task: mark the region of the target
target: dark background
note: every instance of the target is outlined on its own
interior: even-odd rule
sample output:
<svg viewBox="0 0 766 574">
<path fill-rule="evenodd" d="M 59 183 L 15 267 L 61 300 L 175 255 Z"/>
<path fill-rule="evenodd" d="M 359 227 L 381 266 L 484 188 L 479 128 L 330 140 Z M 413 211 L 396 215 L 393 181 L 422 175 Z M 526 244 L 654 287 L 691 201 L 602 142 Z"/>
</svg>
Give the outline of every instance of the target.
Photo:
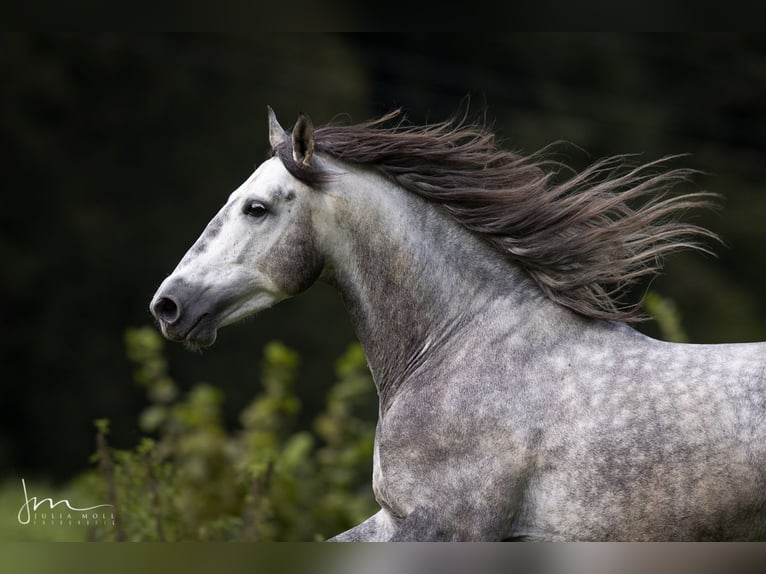
<svg viewBox="0 0 766 574">
<path fill-rule="evenodd" d="M 93 446 L 93 418 L 110 417 L 116 446 L 131 446 L 139 436 L 135 417 L 145 403 L 123 351 L 124 329 L 152 323 L 147 307 L 152 294 L 234 188 L 245 179 L 267 151 L 266 104 L 272 105 L 287 128 L 303 110 L 319 125 L 344 112 L 357 122 L 401 105 L 412 122 L 441 121 L 458 109 L 469 94 L 473 111 L 485 112 L 506 146 L 529 153 L 556 140 L 568 141 L 569 164 L 579 167 L 603 155 L 638 152 L 643 161 L 688 151 L 674 166 L 704 169 L 696 184 L 724 196 L 723 209 L 698 220 L 724 237 L 716 259 L 696 254 L 673 256 L 652 288 L 678 302 L 686 331 L 694 342 L 766 340 L 766 309 L 761 296 L 766 285 L 766 40 L 761 36 L 725 35 L 373 35 L 275 34 L 264 36 L 182 35 L 3 35 L 0 40 L 0 166 L 2 381 L 0 385 L 0 480 L 34 476 L 62 480 L 85 467 Z M 297 392 L 304 398 L 304 425 L 320 407 L 324 391 L 333 379 L 333 362 L 354 336 L 338 298 L 328 287 L 316 286 L 306 294 L 220 333 L 214 349 L 195 355 L 174 344 L 167 347 L 172 373 L 183 389 L 204 380 L 224 388 L 230 423 L 258 389 L 261 349 L 266 341 L 277 338 L 302 352 L 303 368 Z M 654 335 L 657 327 L 647 323 L 640 328 Z"/>
</svg>

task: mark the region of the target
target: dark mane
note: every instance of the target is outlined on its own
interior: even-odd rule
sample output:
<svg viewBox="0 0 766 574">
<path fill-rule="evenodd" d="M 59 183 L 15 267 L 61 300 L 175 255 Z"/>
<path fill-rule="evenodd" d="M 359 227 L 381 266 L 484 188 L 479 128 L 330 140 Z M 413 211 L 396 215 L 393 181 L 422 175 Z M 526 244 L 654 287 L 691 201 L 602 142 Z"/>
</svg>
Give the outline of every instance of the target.
<svg viewBox="0 0 766 574">
<path fill-rule="evenodd" d="M 401 113 L 397 110 L 374 120 L 354 125 L 328 125 L 315 129 L 315 150 L 347 162 L 374 166 L 408 190 L 440 206 L 471 232 L 476 233 L 527 271 L 549 298 L 583 315 L 608 320 L 633 321 L 642 319 L 640 304 L 628 305 L 620 300 L 628 287 L 644 276 L 656 273 L 661 267 L 663 254 L 685 247 L 704 250 L 696 240 L 716 237 L 711 231 L 679 220 L 687 209 L 711 206 L 712 194 L 701 192 L 683 194 L 671 193 L 677 183 L 688 180 L 692 172 L 684 169 L 662 169 L 668 158 L 630 168 L 624 155 L 601 160 L 559 184 L 553 181 L 563 166 L 538 154 L 526 157 L 497 147 L 494 134 L 485 126 L 454 119 L 428 126 L 388 125 Z M 333 177 L 315 166 L 299 166 L 293 159 L 288 137 L 286 143 L 274 150 L 291 174 L 310 185 L 321 185 Z"/>
</svg>

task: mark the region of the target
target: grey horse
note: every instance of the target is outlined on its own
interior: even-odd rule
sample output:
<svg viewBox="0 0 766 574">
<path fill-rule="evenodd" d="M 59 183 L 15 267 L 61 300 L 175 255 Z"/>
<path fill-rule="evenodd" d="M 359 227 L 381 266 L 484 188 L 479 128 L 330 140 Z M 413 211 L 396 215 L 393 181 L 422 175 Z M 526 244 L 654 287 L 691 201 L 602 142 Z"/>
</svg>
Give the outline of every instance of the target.
<svg viewBox="0 0 766 574">
<path fill-rule="evenodd" d="M 538 155 L 524 156 L 498 148 L 489 129 L 457 118 L 425 127 L 392 122 L 398 111 L 362 124 L 314 126 L 303 113 L 288 134 L 268 109 L 272 155 L 232 195 L 155 294 L 150 307 L 166 337 L 196 347 L 213 345 L 218 329 L 324 281 L 339 290 L 366 354 L 379 396 L 379 415 L 373 457 L 373 490 L 381 511 L 332 541 L 497 540 L 766 540 L 766 343 L 707 345 L 677 344 L 651 339 L 629 326 L 641 309 L 621 302 L 626 286 L 658 270 L 661 255 L 681 247 L 699 247 L 711 233 L 680 220 L 679 214 L 710 201 L 704 193 L 677 193 L 671 188 L 690 174 L 658 162 L 630 167 L 624 157 L 609 158 L 562 179 L 561 168 Z"/>
</svg>

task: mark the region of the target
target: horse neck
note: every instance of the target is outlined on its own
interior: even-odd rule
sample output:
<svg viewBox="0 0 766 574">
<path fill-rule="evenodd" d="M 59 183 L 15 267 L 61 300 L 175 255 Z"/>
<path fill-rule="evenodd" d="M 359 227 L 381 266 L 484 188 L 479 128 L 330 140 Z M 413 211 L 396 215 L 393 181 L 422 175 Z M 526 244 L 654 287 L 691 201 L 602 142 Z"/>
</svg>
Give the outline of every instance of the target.
<svg viewBox="0 0 766 574">
<path fill-rule="evenodd" d="M 326 268 L 323 278 L 339 290 L 367 356 L 383 407 L 403 384 L 414 377 L 428 360 L 449 349 L 449 343 L 501 316 L 520 316 L 523 308 L 538 307 L 545 298 L 533 282 L 486 243 L 469 232 L 440 209 L 375 173 L 347 173 L 327 200 L 333 215 L 325 224 L 325 246 Z"/>
</svg>

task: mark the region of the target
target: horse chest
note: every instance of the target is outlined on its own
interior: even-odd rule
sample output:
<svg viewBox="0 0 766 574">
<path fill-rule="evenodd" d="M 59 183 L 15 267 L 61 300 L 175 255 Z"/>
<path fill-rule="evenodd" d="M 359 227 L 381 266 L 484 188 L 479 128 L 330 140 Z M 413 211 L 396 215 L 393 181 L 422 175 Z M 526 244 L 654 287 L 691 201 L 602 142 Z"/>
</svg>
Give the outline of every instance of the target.
<svg viewBox="0 0 766 574">
<path fill-rule="evenodd" d="M 523 482 L 526 450 L 517 432 L 512 429 L 513 417 L 488 412 L 477 404 L 474 408 L 466 407 L 459 416 L 450 410 L 440 410 L 421 397 L 418 414 L 402 408 L 390 410 L 378 423 L 373 460 L 373 488 L 377 501 L 394 517 L 402 519 L 420 508 L 440 509 L 453 520 L 468 519 L 467 509 L 472 509 L 502 523 L 513 511 L 511 507 L 523 496 Z M 474 515 L 470 529 L 477 524 Z"/>
</svg>

